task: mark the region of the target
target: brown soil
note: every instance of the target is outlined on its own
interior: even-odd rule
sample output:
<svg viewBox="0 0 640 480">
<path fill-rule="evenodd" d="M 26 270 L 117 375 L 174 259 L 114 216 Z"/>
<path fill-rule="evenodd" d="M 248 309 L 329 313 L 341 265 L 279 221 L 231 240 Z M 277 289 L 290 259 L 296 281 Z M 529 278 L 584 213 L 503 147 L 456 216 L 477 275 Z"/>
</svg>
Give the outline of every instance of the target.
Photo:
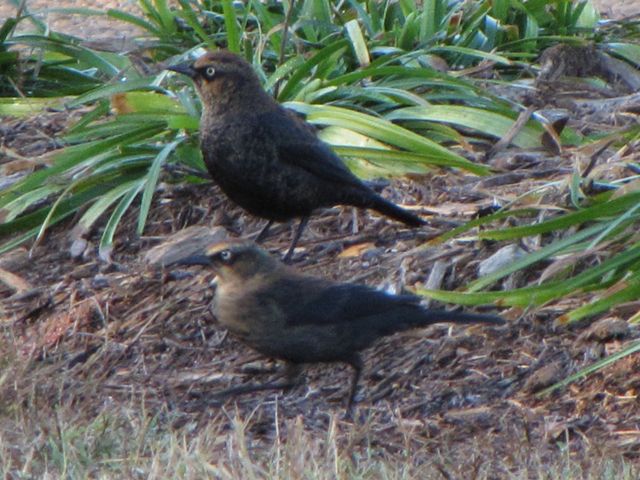
<svg viewBox="0 0 640 480">
<path fill-rule="evenodd" d="M 30 0 L 26 2 L 26 10 L 38 19 L 46 23 L 52 30 L 76 36 L 90 40 L 101 40 L 112 41 L 115 47 L 133 34 L 139 33 L 136 27 L 121 22 L 117 22 L 105 15 L 108 9 L 116 9 L 139 15 L 138 1 L 134 0 L 66 0 L 55 2 L 48 0 Z M 7 18 L 16 14 L 16 8 L 7 0 L 0 3 L 0 25 Z M 72 14 L 56 11 L 65 8 L 83 8 L 95 10 L 98 14 L 94 15 Z M 21 22 L 20 31 L 28 30 L 30 25 L 26 22 Z"/>
</svg>

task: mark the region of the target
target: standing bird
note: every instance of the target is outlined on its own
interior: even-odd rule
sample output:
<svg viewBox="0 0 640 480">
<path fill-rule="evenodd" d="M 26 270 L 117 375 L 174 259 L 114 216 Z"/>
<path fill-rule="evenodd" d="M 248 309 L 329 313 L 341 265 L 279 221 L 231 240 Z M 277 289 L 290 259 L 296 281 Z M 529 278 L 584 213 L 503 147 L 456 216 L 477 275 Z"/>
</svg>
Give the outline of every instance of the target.
<svg viewBox="0 0 640 480">
<path fill-rule="evenodd" d="M 302 363 L 347 362 L 354 370 L 347 406 L 350 412 L 363 365 L 359 352 L 379 338 L 401 331 L 442 322 L 465 324 L 471 323 L 504 324 L 504 320 L 497 316 L 428 309 L 420 305 L 420 298 L 412 295 L 392 295 L 364 286 L 346 283 L 338 283 L 301 274 L 280 262 L 252 242 L 246 241 L 216 243 L 202 254 L 185 258 L 179 263 L 189 265 L 204 265 L 212 268 L 217 275 L 217 284 L 213 304 L 213 312 L 220 324 L 245 343 L 262 354 L 286 361 L 287 383 L 269 384 L 244 391 L 268 388 L 282 388 L 293 385 Z"/>
<path fill-rule="evenodd" d="M 351 173 L 342 160 L 322 141 L 316 137 L 312 126 L 278 104 L 262 87 L 258 77 L 249 63 L 240 57 L 227 51 L 217 51 L 204 54 L 194 62 L 172 66 L 167 69 L 189 76 L 193 79 L 203 105 L 200 128 L 200 139 L 204 160 L 210 175 L 230 199 L 252 214 L 269 220 L 257 240 L 265 238 L 273 221 L 287 221 L 294 218 L 302 218 L 284 260 L 290 258 L 311 213 L 316 209 L 340 204 L 372 209 L 413 227 L 424 225 L 424 221 L 414 214 L 382 198 Z"/>
</svg>

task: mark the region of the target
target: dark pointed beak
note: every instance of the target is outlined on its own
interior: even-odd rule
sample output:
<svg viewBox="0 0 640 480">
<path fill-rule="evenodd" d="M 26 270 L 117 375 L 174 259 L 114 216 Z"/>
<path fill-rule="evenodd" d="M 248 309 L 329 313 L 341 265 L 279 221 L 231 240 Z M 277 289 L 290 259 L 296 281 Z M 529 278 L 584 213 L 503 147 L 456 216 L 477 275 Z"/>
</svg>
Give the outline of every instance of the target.
<svg viewBox="0 0 640 480">
<path fill-rule="evenodd" d="M 195 78 L 198 72 L 193 68 L 193 64 L 190 62 L 183 63 L 167 67 L 165 69 L 180 73 L 181 73 L 191 78 Z"/>
<path fill-rule="evenodd" d="M 204 255 L 200 254 L 198 255 L 193 255 L 179 260 L 174 264 L 183 265 L 196 265 L 207 266 L 211 266 L 213 264 L 209 256 Z"/>
</svg>

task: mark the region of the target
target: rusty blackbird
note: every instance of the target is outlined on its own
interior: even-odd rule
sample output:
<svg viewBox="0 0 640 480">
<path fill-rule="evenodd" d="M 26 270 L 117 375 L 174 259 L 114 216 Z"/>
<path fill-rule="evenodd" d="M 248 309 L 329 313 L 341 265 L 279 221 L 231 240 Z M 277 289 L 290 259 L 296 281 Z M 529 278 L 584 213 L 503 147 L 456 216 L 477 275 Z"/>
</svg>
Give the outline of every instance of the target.
<svg viewBox="0 0 640 480">
<path fill-rule="evenodd" d="M 207 248 L 205 252 L 183 259 L 180 263 L 190 265 L 196 264 L 211 267 L 217 275 L 217 283 L 212 310 L 220 324 L 245 343 L 264 355 L 286 361 L 287 367 L 287 383 L 266 385 L 266 389 L 291 386 L 303 363 L 346 362 L 354 369 L 347 406 L 350 411 L 363 365 L 359 352 L 381 337 L 412 328 L 443 322 L 464 324 L 471 323 L 504 324 L 504 320 L 498 316 L 428 309 L 420 305 L 420 298 L 412 295 L 393 295 L 365 286 L 347 283 L 338 283 L 298 273 L 275 258 L 251 241 L 229 241 L 215 244 Z"/>
<path fill-rule="evenodd" d="M 200 139 L 204 160 L 210 175 L 230 199 L 252 214 L 270 220 L 258 238 L 263 240 L 272 221 L 287 221 L 296 217 L 302 219 L 284 259 L 289 259 L 311 213 L 316 209 L 340 204 L 372 209 L 413 227 L 426 223 L 416 215 L 379 196 L 352 173 L 326 143 L 317 138 L 312 126 L 278 104 L 262 87 L 258 77 L 249 63 L 240 57 L 227 51 L 207 52 L 195 61 L 172 66 L 167 69 L 192 77 L 203 105 L 200 128 Z"/>
</svg>

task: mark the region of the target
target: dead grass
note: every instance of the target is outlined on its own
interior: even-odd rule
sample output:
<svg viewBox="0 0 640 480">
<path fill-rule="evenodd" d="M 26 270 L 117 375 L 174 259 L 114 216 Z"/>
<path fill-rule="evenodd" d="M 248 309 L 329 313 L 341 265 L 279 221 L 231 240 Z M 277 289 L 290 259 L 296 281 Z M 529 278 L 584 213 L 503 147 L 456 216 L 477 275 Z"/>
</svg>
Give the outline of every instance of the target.
<svg viewBox="0 0 640 480">
<path fill-rule="evenodd" d="M 448 443 L 446 436 L 440 439 L 435 450 L 417 440 L 420 436 L 419 429 L 410 425 L 401 427 L 403 448 L 394 452 L 381 443 L 381 433 L 373 418 L 366 418 L 360 423 L 345 422 L 337 413 L 327 413 L 323 419 L 326 427 L 323 433 L 309 428 L 309 421 L 303 416 L 287 417 L 275 397 L 272 417 L 265 423 L 257 412 L 266 406 L 260 403 L 247 415 L 232 406 L 212 413 L 206 425 L 186 424 L 177 429 L 169 427 L 176 418 L 168 409 L 150 412 L 142 398 L 125 405 L 115 404 L 107 399 L 99 406 L 92 405 L 93 416 L 69 402 L 38 409 L 35 404 L 19 406 L 3 416 L 0 433 L 0 473 L 7 479 L 30 478 L 100 478 L 263 479 L 280 478 L 313 479 L 359 478 L 404 479 L 432 478 L 471 479 L 610 479 L 621 480 L 638 478 L 640 470 L 620 456 L 607 454 L 594 445 L 577 455 L 570 439 L 555 446 L 529 442 L 523 437 L 506 451 L 491 433 L 477 435 L 465 444 Z"/>
</svg>

